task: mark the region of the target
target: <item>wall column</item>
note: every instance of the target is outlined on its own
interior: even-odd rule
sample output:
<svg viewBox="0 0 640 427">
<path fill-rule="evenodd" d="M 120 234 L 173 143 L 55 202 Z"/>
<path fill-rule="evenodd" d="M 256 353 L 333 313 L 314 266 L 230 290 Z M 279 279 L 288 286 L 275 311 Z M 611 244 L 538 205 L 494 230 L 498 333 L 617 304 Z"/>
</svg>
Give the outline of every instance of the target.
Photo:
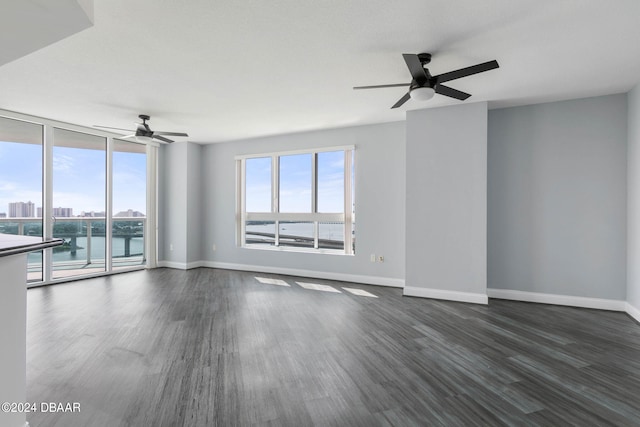
<svg viewBox="0 0 640 427">
<path fill-rule="evenodd" d="M 406 174 L 406 258 L 404 295 L 486 304 L 488 300 L 486 291 L 487 279 L 487 103 L 476 103 L 442 108 L 408 111 L 407 117 Z"/>
</svg>

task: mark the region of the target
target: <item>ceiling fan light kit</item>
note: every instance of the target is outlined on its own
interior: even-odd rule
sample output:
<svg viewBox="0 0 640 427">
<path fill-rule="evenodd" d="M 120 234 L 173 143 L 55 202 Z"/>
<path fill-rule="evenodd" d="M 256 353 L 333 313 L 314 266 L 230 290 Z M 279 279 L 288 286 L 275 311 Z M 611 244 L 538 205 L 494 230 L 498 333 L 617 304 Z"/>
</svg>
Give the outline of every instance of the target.
<svg viewBox="0 0 640 427">
<path fill-rule="evenodd" d="M 418 101 L 427 101 L 434 97 L 436 91 L 430 87 L 424 86 L 422 87 L 417 87 L 410 90 L 410 95 L 411 99 Z"/>
<path fill-rule="evenodd" d="M 428 101 L 437 93 L 445 96 L 464 101 L 472 95 L 444 85 L 442 83 L 498 68 L 499 64 L 496 60 L 490 61 L 434 76 L 431 75 L 426 65 L 430 63 L 432 55 L 428 53 L 421 53 L 419 54 L 403 54 L 403 57 L 412 77 L 411 83 L 405 84 L 395 84 L 355 87 L 352 89 L 370 89 L 394 87 L 404 87 L 409 86 L 409 91 L 390 108 L 398 108 L 411 98 L 417 101 Z"/>
</svg>

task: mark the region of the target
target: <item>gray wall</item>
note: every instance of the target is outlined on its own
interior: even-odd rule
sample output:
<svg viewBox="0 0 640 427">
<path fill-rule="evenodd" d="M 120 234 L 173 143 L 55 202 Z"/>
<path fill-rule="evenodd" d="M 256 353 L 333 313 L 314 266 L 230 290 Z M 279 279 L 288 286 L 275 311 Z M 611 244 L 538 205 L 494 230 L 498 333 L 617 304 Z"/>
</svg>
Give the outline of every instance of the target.
<svg viewBox="0 0 640 427">
<path fill-rule="evenodd" d="M 203 146 L 203 220 L 207 225 L 203 241 L 202 259 L 218 266 L 245 266 L 275 269 L 294 269 L 329 274 L 360 276 L 364 278 L 380 278 L 380 284 L 402 285 L 404 277 L 405 163 L 405 122 L 392 123 L 277 136 Z M 235 156 L 240 155 L 335 146 L 356 145 L 355 153 L 356 252 L 354 256 L 301 253 L 240 248 L 236 244 L 235 225 Z M 370 254 L 384 255 L 384 263 L 370 263 Z M 215 243 L 217 251 L 212 251 Z"/>
<path fill-rule="evenodd" d="M 187 176 L 187 187 L 185 191 L 187 199 L 187 211 L 186 232 L 187 239 L 186 246 L 187 253 L 186 258 L 188 263 L 198 262 L 202 260 L 202 242 L 203 228 L 207 226 L 207 222 L 203 222 L 202 209 L 202 200 L 203 196 L 202 191 L 202 156 L 203 146 L 193 143 L 187 143 L 187 165 L 185 165 L 185 172 Z"/>
<path fill-rule="evenodd" d="M 187 195 L 188 143 L 175 143 L 161 146 L 159 152 L 159 192 L 158 203 L 159 207 L 158 218 L 159 227 L 158 240 L 158 260 L 162 261 L 183 264 L 187 262 L 187 217 L 188 211 L 187 206 L 188 200 Z M 173 250 L 170 250 L 170 245 L 173 245 Z"/>
<path fill-rule="evenodd" d="M 503 109 L 487 112 L 485 103 L 408 112 L 406 123 L 401 122 L 277 136 L 202 146 L 190 143 L 163 145 L 160 150 L 159 259 L 175 265 L 203 262 L 209 266 L 287 271 L 365 282 L 406 286 L 413 295 L 459 299 L 455 294 L 486 295 L 486 288 L 618 300 L 622 299 L 640 309 L 640 221 L 635 221 L 640 211 L 640 88 L 625 94 Z M 239 155 L 356 144 L 356 256 L 347 256 L 241 249 L 235 243 L 235 155 Z M 370 263 L 370 254 L 384 255 L 385 263 Z"/>
<path fill-rule="evenodd" d="M 624 300 L 626 291 L 626 173 L 627 115 L 625 94 L 495 110 L 489 111 L 488 174 L 488 287 L 502 289 L 597 298 Z"/>
<path fill-rule="evenodd" d="M 627 176 L 628 182 L 628 211 L 627 231 L 628 235 L 627 258 L 627 302 L 634 307 L 636 311 L 640 311 L 640 86 L 636 86 L 628 95 L 628 172 Z"/>
<path fill-rule="evenodd" d="M 406 283 L 405 294 L 437 298 L 455 299 L 472 302 L 486 302 L 486 255 L 487 103 L 476 103 L 443 108 L 408 111 L 407 124 L 406 269 Z"/>
</svg>

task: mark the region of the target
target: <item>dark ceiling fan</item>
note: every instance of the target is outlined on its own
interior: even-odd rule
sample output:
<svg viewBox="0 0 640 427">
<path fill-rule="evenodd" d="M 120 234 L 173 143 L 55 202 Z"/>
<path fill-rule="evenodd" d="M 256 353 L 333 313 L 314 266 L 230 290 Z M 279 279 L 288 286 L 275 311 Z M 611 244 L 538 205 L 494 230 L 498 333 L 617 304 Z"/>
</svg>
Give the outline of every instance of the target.
<svg viewBox="0 0 640 427">
<path fill-rule="evenodd" d="M 428 53 L 422 53 L 418 54 L 403 54 L 404 59 L 411 74 L 413 80 L 409 83 L 354 87 L 353 89 L 370 89 L 392 87 L 404 87 L 409 86 L 409 91 L 397 102 L 391 108 L 401 107 L 409 98 L 424 101 L 432 98 L 436 93 L 464 101 L 472 95 L 444 85 L 442 83 L 498 68 L 499 64 L 496 60 L 490 61 L 434 76 L 431 75 L 429 71 L 425 66 L 430 63 L 432 55 Z"/>
<path fill-rule="evenodd" d="M 151 130 L 147 122 L 151 117 L 148 115 L 141 114 L 138 116 L 142 121 L 142 123 L 136 123 L 137 127 L 135 133 L 121 137 L 121 139 L 136 137 L 144 137 L 153 139 L 168 143 L 174 142 L 173 140 L 163 137 L 166 136 L 189 137 L 187 133 L 173 132 L 163 132 Z M 130 132 L 132 129 L 127 129 L 95 125 L 94 127 L 106 129 L 112 129 Z"/>
</svg>

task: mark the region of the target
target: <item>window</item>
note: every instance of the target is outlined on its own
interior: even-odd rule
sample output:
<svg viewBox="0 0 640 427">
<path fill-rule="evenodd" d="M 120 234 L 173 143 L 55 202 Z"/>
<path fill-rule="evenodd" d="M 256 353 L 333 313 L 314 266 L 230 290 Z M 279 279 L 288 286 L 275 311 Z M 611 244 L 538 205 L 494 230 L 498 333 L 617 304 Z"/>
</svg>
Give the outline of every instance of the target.
<svg viewBox="0 0 640 427">
<path fill-rule="evenodd" d="M 53 179 L 52 206 L 58 211 L 67 209 L 69 214 L 55 216 L 53 228 L 53 237 L 64 239 L 64 250 L 54 251 L 53 279 L 77 276 L 93 273 L 105 272 L 107 266 L 105 254 L 106 250 L 105 228 L 106 220 L 106 176 L 107 138 L 63 129 L 53 128 Z M 90 222 L 86 217 L 93 218 Z"/>
<path fill-rule="evenodd" d="M 62 238 L 65 242 L 60 246 L 28 255 L 28 277 L 29 286 L 65 281 L 76 277 L 107 274 L 116 271 L 136 269 L 155 262 L 155 234 L 148 232 L 155 229 L 155 170 L 157 147 L 108 137 L 108 133 L 30 116 L 2 112 L 0 119 L 0 234 L 14 234 Z"/>
<path fill-rule="evenodd" d="M 249 248 L 274 248 L 285 250 L 354 254 L 353 163 L 354 147 L 336 147 L 301 152 L 274 153 L 261 155 L 237 157 L 238 204 L 237 209 L 238 245 Z"/>
<path fill-rule="evenodd" d="M 146 264 L 145 242 L 146 208 L 147 184 L 147 164 L 146 145 L 118 140 L 113 140 L 112 165 L 112 236 L 111 240 L 112 266 L 113 270 Z"/>
<path fill-rule="evenodd" d="M 43 237 L 42 207 L 43 203 L 43 175 L 42 170 L 43 148 L 43 125 L 8 118 L 0 117 L 0 233 L 36 236 Z M 39 282 L 43 280 L 43 251 L 28 253 L 28 282 Z"/>
</svg>

